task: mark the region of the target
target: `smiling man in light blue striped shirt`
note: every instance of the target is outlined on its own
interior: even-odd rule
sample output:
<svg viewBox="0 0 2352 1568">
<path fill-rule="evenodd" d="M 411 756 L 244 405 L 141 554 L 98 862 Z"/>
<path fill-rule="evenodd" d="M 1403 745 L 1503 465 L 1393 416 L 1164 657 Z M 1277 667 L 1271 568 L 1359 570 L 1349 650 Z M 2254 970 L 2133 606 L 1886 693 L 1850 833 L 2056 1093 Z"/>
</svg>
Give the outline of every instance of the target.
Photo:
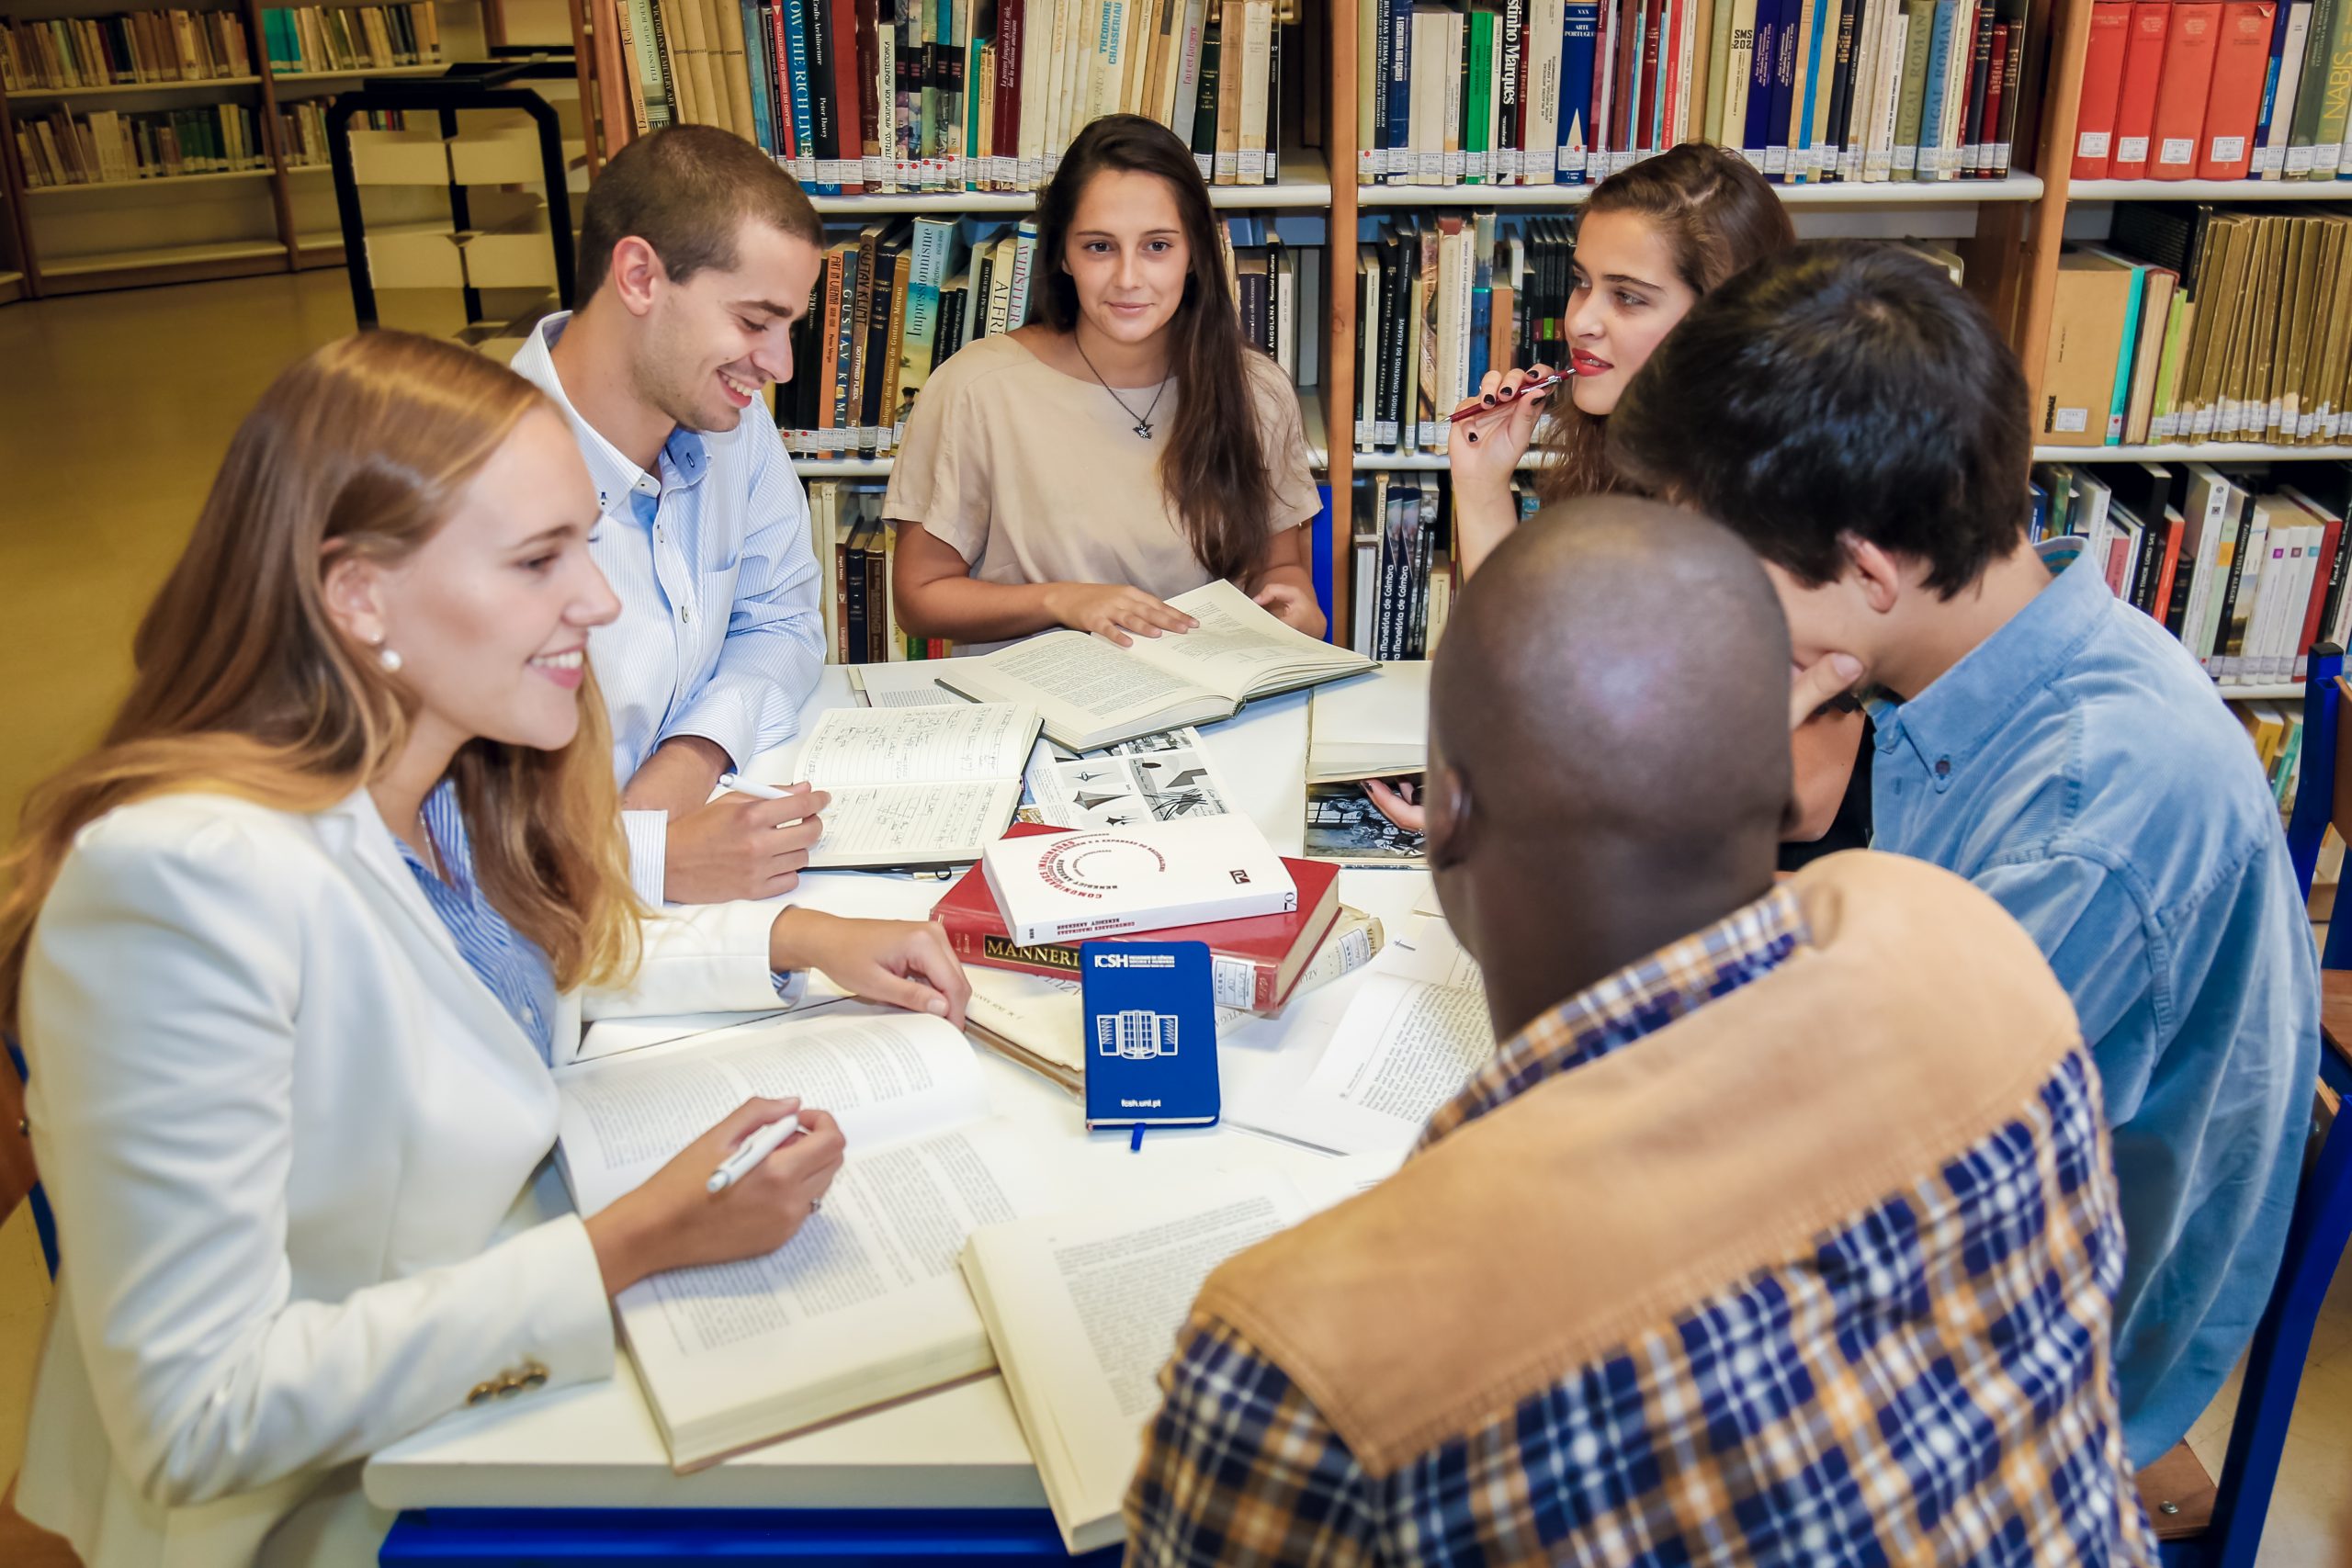
<svg viewBox="0 0 2352 1568">
<path fill-rule="evenodd" d="M 514 369 L 550 392 L 567 415 L 598 490 L 603 517 L 591 548 L 625 606 L 619 619 L 592 635 L 591 659 L 609 712 L 636 887 L 647 900 L 695 903 L 769 897 L 791 886 L 819 834 L 823 795 L 797 792 L 779 801 L 710 795 L 722 773 L 788 738 L 823 663 L 822 622 L 808 502 L 763 400 L 767 387 L 790 378 L 789 327 L 806 311 L 820 265 L 821 222 L 794 180 L 750 143 L 712 127 L 678 127 L 634 141 L 607 164 L 585 203 L 580 245 L 580 309 L 542 321 L 514 358 Z"/>
</svg>

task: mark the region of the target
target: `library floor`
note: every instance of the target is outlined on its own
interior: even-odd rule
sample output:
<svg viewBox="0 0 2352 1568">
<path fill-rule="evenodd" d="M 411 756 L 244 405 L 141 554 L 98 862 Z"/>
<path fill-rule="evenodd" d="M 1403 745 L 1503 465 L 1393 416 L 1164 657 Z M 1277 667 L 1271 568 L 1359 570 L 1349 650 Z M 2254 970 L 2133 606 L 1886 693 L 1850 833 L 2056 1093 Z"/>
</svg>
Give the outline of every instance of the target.
<svg viewBox="0 0 2352 1568">
<path fill-rule="evenodd" d="M 129 676 L 129 642 L 138 614 L 177 553 L 235 423 L 283 364 L 351 327 L 344 275 L 328 273 L 96 295 L 0 308 L 0 678 L 9 744 L 0 748 L 0 822 L 13 827 L 24 789 L 94 738 Z M 2352 1568 L 2352 1269 L 2340 1275 L 2315 1337 L 2260 1560 L 2268 1568 Z M 22 1457 L 22 1417 L 50 1288 L 28 1216 L 22 1210 L 0 1227 L 0 1490 L 13 1479 Z M 2210 1470 L 2220 1466 L 2234 1382 L 2190 1438 Z"/>
</svg>

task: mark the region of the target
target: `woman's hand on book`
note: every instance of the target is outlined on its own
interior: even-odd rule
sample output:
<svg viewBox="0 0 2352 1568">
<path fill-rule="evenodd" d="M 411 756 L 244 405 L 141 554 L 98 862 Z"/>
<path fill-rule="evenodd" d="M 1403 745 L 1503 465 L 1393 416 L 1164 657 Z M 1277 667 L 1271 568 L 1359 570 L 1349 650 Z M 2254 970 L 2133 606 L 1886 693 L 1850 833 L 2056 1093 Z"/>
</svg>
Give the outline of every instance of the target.
<svg viewBox="0 0 2352 1568">
<path fill-rule="evenodd" d="M 1295 630 L 1320 638 L 1329 626 L 1312 590 L 1297 582 L 1276 580 L 1265 583 L 1253 596 L 1253 602 Z"/>
<path fill-rule="evenodd" d="M 781 913 L 771 931 L 771 965 L 779 972 L 813 967 L 858 998 L 944 1018 L 959 1029 L 964 1025 L 971 987 L 942 926 L 935 922 L 846 919 L 801 907 Z"/>
<path fill-rule="evenodd" d="M 697 904 L 772 897 L 792 888 L 823 830 L 819 814 L 830 802 L 829 795 L 797 783 L 775 801 L 732 793 L 668 820 L 663 890 L 670 902 Z"/>
<path fill-rule="evenodd" d="M 1148 593 L 1128 585 L 1069 582 L 1046 584 L 1045 607 L 1057 622 L 1069 628 L 1102 637 L 1120 647 L 1132 646 L 1132 634 L 1157 638 L 1164 631 L 1186 632 L 1197 626 L 1193 617 Z"/>
<path fill-rule="evenodd" d="M 840 1169 L 846 1145 L 838 1122 L 826 1111 L 804 1109 L 797 1099 L 752 1099 L 745 1102 L 660 1168 L 647 1181 L 585 1221 L 608 1296 L 650 1275 L 674 1269 L 725 1262 L 764 1255 L 786 1244 L 806 1222 Z M 802 1127 L 749 1173 L 715 1195 L 707 1190 L 713 1171 L 743 1140 L 763 1126 L 797 1112 Z"/>
</svg>

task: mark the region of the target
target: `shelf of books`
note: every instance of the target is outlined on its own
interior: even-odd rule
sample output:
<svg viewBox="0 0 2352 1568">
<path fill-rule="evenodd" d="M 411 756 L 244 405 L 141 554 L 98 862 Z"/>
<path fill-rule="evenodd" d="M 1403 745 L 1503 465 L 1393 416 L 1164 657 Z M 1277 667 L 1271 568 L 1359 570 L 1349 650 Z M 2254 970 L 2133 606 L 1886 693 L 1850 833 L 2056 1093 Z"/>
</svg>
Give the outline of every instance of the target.
<svg viewBox="0 0 2352 1568">
<path fill-rule="evenodd" d="M 372 74 L 424 75 L 484 54 L 486 0 L 269 6 L 254 0 L 199 0 L 193 6 L 139 8 L 117 0 L 43 0 L 50 16 L 0 19 L 0 130 L 15 156 L 4 160 L 10 194 L 23 202 L 25 290 L 36 294 L 265 274 L 340 260 L 297 245 L 298 211 L 289 176 L 324 166 L 323 110 L 333 95 Z"/>
</svg>

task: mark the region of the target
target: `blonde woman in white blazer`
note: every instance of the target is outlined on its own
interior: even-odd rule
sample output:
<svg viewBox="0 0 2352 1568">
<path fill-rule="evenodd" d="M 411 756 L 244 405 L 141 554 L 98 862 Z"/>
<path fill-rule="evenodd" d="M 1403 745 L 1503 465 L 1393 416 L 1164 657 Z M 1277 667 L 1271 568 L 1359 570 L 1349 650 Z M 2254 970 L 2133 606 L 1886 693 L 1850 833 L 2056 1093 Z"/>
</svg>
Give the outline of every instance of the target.
<svg viewBox="0 0 2352 1568">
<path fill-rule="evenodd" d="M 371 333 L 331 345 L 285 374 L 239 431 L 187 552 L 141 626 L 136 684 L 102 747 L 35 793 L 0 902 L 0 1008 L 27 1046 L 34 1149 L 61 1224 L 62 1268 L 36 1389 L 17 1506 L 98 1567 L 371 1558 L 386 1521 L 356 1495 L 357 1461 L 453 1409 L 609 1375 L 614 1357 L 609 1296 L 653 1271 L 755 1255 L 785 1244 L 822 1198 L 843 1150 L 831 1117 L 785 1100 L 747 1102 L 636 1192 L 589 1220 L 522 1220 L 517 1199 L 553 1145 L 558 1107 L 547 1060 L 575 1043 L 582 1013 L 774 1008 L 809 966 L 857 992 L 960 1019 L 967 988 L 937 928 L 725 905 L 651 919 L 630 897 L 602 708 L 580 650 L 616 605 L 586 550 L 596 499 L 570 435 L 542 393 L 477 355 L 419 337 Z M 797 1108 L 806 1130 L 717 1198 L 703 1179 L 749 1132 Z"/>
</svg>

